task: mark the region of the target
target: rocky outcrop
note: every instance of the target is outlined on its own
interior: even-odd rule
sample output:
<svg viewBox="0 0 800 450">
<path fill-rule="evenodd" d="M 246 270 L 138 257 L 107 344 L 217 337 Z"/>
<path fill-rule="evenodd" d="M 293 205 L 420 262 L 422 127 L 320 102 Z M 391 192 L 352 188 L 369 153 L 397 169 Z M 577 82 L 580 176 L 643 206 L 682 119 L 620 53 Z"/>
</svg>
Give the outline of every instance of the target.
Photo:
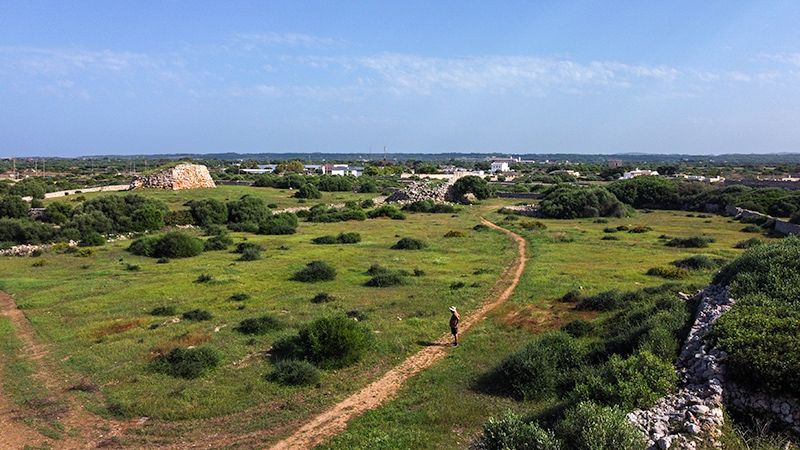
<svg viewBox="0 0 800 450">
<path fill-rule="evenodd" d="M 135 177 L 131 183 L 130 188 L 145 187 L 176 190 L 202 188 L 212 188 L 216 186 L 209 173 L 208 169 L 204 165 L 186 164 L 181 164 L 156 174 L 147 176 Z"/>
<path fill-rule="evenodd" d="M 694 324 L 686 339 L 680 356 L 675 366 L 680 376 L 680 389 L 676 392 L 660 399 L 655 406 L 646 410 L 636 410 L 628 415 L 628 419 L 644 433 L 648 440 L 648 450 L 673 448 L 678 449 L 695 449 L 700 442 L 714 439 L 719 433 L 719 428 L 723 423 L 723 386 L 725 382 L 725 373 L 720 361 L 727 355 L 715 348 L 708 350 L 704 347 L 703 337 L 712 328 L 715 321 L 725 312 L 729 310 L 735 301 L 730 297 L 727 287 L 709 285 L 705 290 L 698 293 L 701 298 Z"/>
</svg>

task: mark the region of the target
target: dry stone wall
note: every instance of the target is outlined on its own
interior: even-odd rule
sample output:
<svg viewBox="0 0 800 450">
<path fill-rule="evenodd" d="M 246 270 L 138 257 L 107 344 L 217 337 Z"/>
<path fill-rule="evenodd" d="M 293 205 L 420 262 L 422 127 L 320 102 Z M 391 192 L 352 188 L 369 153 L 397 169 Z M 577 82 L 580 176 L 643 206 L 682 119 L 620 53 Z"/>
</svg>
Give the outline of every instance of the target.
<svg viewBox="0 0 800 450">
<path fill-rule="evenodd" d="M 454 177 L 443 184 L 433 188 L 427 187 L 425 183 L 415 182 L 411 183 L 406 189 L 393 193 L 385 199 L 385 203 L 411 203 L 417 201 L 426 200 L 430 199 L 438 203 L 453 201 L 451 193 L 451 188 L 455 181 Z"/>
<path fill-rule="evenodd" d="M 153 175 L 137 177 L 135 177 L 131 183 L 130 188 L 145 187 L 178 190 L 184 189 L 207 188 L 212 188 L 216 186 L 208 171 L 207 167 L 203 165 L 187 164 L 181 164 L 174 167 Z"/>
</svg>

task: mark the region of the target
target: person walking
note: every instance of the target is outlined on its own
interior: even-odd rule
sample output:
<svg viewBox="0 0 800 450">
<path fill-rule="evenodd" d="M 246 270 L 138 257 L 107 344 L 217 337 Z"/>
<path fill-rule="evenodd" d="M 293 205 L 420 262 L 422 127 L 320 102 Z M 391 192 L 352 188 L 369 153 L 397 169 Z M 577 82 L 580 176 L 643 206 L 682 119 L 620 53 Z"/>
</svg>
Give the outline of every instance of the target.
<svg viewBox="0 0 800 450">
<path fill-rule="evenodd" d="M 450 323 L 451 333 L 453 334 L 454 340 L 453 347 L 458 347 L 458 325 L 460 321 L 460 317 L 456 310 L 456 306 L 452 306 L 449 308 L 452 314 L 451 313 Z"/>
</svg>

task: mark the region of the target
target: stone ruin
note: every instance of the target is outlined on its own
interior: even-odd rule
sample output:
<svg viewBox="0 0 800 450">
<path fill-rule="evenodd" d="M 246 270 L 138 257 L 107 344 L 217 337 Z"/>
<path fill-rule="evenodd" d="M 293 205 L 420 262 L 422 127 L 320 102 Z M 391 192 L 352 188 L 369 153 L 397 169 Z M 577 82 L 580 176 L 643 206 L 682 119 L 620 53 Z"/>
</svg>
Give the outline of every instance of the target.
<svg viewBox="0 0 800 450">
<path fill-rule="evenodd" d="M 138 187 L 144 187 L 176 190 L 202 188 L 212 188 L 216 186 L 206 166 L 193 164 L 180 164 L 156 174 L 147 176 L 138 176 L 133 179 L 130 185 L 130 189 L 134 189 Z"/>
<path fill-rule="evenodd" d="M 455 202 L 451 189 L 456 179 L 450 179 L 445 183 L 433 188 L 429 187 L 423 182 L 412 182 L 406 189 L 392 193 L 385 200 L 386 203 L 412 203 L 418 201 L 426 200 L 430 199 L 437 203 Z"/>
</svg>

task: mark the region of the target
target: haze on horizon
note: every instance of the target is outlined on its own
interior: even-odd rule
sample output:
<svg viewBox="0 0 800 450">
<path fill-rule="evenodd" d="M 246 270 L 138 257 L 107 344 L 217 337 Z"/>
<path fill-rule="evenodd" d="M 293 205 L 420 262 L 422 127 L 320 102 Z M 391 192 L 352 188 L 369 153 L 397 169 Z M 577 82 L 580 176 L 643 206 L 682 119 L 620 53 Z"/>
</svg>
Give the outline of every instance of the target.
<svg viewBox="0 0 800 450">
<path fill-rule="evenodd" d="M 380 153 L 386 145 L 391 153 L 666 153 L 699 154 L 800 152 L 800 3 L 789 1 L 631 1 L 465 2 L 299 1 L 295 2 L 151 1 L 36 1 L 4 3 L 0 27 L 0 156 L 64 157 L 107 154 L 237 153 Z"/>
</svg>

